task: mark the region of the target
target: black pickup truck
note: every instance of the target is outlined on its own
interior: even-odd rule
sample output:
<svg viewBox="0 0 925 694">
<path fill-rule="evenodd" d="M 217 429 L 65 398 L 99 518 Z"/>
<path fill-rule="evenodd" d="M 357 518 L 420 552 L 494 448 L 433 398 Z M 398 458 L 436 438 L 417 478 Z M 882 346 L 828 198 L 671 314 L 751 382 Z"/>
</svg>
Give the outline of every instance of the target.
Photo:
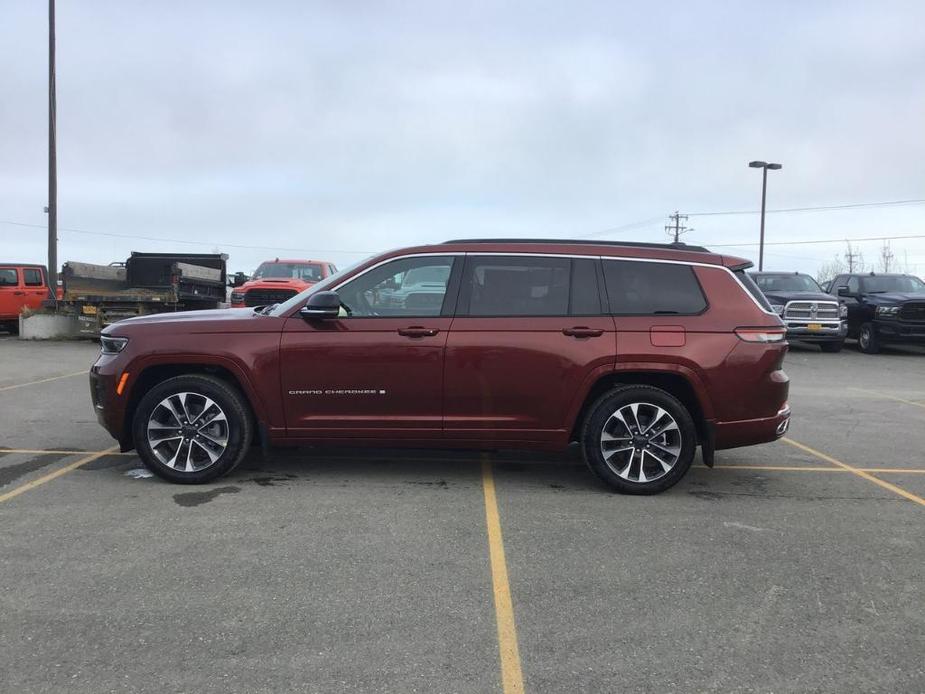
<svg viewBox="0 0 925 694">
<path fill-rule="evenodd" d="M 786 325 L 788 339 L 818 344 L 824 352 L 837 353 L 842 349 L 847 332 L 846 309 L 835 296 L 825 293 L 811 276 L 793 272 L 754 272 L 751 276 L 774 310 L 779 314 Z"/>
<path fill-rule="evenodd" d="M 912 344 L 925 345 L 925 282 L 915 276 L 900 274 L 868 274 L 842 274 L 832 281 L 831 287 L 847 307 L 848 323 L 848 336 L 858 340 L 859 350 L 869 354 L 878 353 L 883 344 Z"/>
</svg>

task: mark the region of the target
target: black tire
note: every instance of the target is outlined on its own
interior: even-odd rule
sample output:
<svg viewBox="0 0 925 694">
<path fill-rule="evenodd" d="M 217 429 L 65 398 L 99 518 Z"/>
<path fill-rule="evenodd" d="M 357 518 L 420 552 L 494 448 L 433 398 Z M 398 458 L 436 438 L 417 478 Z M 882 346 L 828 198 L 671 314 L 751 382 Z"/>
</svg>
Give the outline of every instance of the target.
<svg viewBox="0 0 925 694">
<path fill-rule="evenodd" d="M 199 484 L 206 483 L 230 472 L 239 464 L 247 452 L 253 436 L 252 416 L 247 401 L 237 389 L 220 379 L 205 375 L 182 375 L 165 380 L 147 392 L 137 406 L 133 420 L 133 432 L 135 447 L 142 461 L 151 472 L 168 481 L 185 484 Z M 213 401 L 225 416 L 226 425 L 223 439 L 227 439 L 226 445 L 214 462 L 208 462 L 210 457 L 203 446 L 199 445 L 194 449 L 201 458 L 205 455 L 204 468 L 187 472 L 168 465 L 159 458 L 169 456 L 171 444 L 162 444 L 155 442 L 158 452 L 153 449 L 148 436 L 148 425 L 155 410 L 160 410 L 156 417 L 165 417 L 166 409 L 160 404 L 166 399 L 181 393 L 186 393 Z M 178 452 L 182 455 L 182 441 L 178 446 Z M 194 447 L 190 441 L 187 451 Z"/>
<path fill-rule="evenodd" d="M 820 347 L 822 352 L 829 353 L 837 353 L 841 351 L 844 345 L 844 340 L 829 342 L 824 342 L 820 343 Z"/>
<path fill-rule="evenodd" d="M 673 486 L 686 474 L 693 460 L 697 444 L 697 434 L 695 425 L 689 412 L 679 400 L 664 390 L 649 386 L 629 385 L 616 388 L 604 394 L 592 406 L 582 428 L 581 441 L 585 461 L 595 475 L 618 492 L 643 495 L 660 493 Z M 656 458 L 642 450 L 629 453 L 630 461 L 624 477 L 609 465 L 602 450 L 602 436 L 605 432 L 605 426 L 612 426 L 613 415 L 634 402 L 648 408 L 660 408 L 674 419 L 677 429 L 677 446 L 679 450 L 673 463 L 667 473 L 655 464 Z M 639 481 L 640 476 L 651 477 L 653 469 L 662 475 L 649 481 Z M 635 480 L 631 479 L 633 469 L 638 469 Z M 648 426 L 655 425 L 654 419 Z M 640 465 L 639 460 L 647 461 Z"/>
<path fill-rule="evenodd" d="M 879 353 L 881 349 L 880 340 L 872 323 L 866 321 L 860 328 L 858 338 L 858 347 L 861 352 L 868 354 L 875 354 Z"/>
</svg>

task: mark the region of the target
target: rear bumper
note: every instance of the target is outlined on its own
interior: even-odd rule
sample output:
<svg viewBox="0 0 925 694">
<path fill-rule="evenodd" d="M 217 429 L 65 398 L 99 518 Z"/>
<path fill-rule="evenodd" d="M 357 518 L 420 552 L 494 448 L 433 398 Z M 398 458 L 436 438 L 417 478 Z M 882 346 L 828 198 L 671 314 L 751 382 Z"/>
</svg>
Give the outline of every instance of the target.
<svg viewBox="0 0 925 694">
<path fill-rule="evenodd" d="M 773 417 L 727 422 L 715 422 L 715 448 L 719 450 L 752 445 L 774 441 L 782 437 L 789 428 L 791 413 L 789 405 L 785 403 L 778 413 Z"/>
</svg>

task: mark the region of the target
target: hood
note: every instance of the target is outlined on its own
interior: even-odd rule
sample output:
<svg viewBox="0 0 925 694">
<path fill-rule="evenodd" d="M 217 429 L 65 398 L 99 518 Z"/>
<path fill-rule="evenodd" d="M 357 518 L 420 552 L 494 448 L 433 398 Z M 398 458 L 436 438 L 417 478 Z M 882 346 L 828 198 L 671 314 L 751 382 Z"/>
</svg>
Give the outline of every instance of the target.
<svg viewBox="0 0 925 694">
<path fill-rule="evenodd" d="M 233 289 L 234 292 L 245 292 L 250 289 L 292 289 L 297 291 L 301 291 L 317 283 L 294 278 L 268 278 L 264 279 L 250 280 L 242 285 Z"/>
<path fill-rule="evenodd" d="M 797 292 L 799 291 L 789 292 L 774 291 L 770 292 L 765 292 L 765 297 L 773 304 L 785 304 L 790 301 L 830 301 L 839 302 L 838 298 L 832 295 L 819 292 Z"/>
<path fill-rule="evenodd" d="M 877 293 L 868 293 L 864 295 L 864 299 L 869 303 L 876 304 L 899 304 L 908 301 L 920 301 L 925 302 L 925 292 L 921 293 L 891 292 L 881 294 Z"/>
<path fill-rule="evenodd" d="M 277 331 L 281 329 L 282 319 L 261 315 L 249 309 L 214 309 L 164 313 L 130 318 L 111 324 L 101 332 L 106 335 L 129 336 L 134 332 L 147 331 L 182 333 L 249 332 Z"/>
</svg>

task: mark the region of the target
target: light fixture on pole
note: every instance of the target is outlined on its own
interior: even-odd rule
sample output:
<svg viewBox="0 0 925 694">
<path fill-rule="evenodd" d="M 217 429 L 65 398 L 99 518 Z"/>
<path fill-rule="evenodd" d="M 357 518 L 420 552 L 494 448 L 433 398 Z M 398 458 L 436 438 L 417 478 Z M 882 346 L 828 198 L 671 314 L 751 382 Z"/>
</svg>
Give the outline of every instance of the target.
<svg viewBox="0 0 925 694">
<path fill-rule="evenodd" d="M 755 168 L 760 168 L 763 170 L 761 203 L 760 224 L 759 264 L 758 270 L 763 271 L 764 238 L 765 236 L 765 212 L 766 202 L 767 170 L 780 170 L 783 166 L 778 163 L 770 163 L 762 161 L 750 161 L 748 167 Z"/>
</svg>

